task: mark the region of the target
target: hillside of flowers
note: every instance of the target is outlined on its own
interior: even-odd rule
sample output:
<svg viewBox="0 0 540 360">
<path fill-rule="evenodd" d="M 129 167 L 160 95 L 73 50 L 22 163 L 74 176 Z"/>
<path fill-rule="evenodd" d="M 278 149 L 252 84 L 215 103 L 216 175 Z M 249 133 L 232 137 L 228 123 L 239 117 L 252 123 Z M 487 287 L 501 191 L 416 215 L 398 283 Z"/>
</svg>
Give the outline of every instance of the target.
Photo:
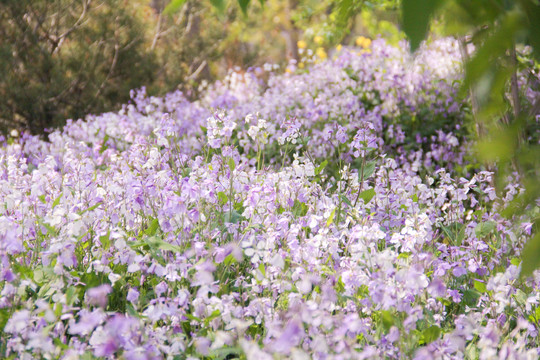
<svg viewBox="0 0 540 360">
<path fill-rule="evenodd" d="M 118 112 L 86 117 L 49 134 L 48 140 L 24 134 L 2 140 L 0 158 L 0 357 L 8 359 L 449 359 L 537 359 L 540 355 L 540 272 L 525 280 L 519 277 L 521 248 L 531 236 L 533 209 L 519 218 L 505 219 L 500 212 L 521 190 L 517 174 L 502 192 L 495 191 L 494 174 L 485 170 L 470 157 L 469 105 L 457 99 L 462 70 L 459 47 L 454 40 L 442 39 L 422 48 L 416 56 L 377 39 L 358 48 L 342 48 L 327 60 L 301 69 L 291 64 L 285 73 L 268 67 L 232 73 L 224 80 L 205 87 L 199 100 L 191 102 L 178 91 L 161 98 L 145 96 L 144 89 L 132 92 L 132 101 Z M 520 79 L 521 90 L 527 98 L 539 97 Z"/>
</svg>

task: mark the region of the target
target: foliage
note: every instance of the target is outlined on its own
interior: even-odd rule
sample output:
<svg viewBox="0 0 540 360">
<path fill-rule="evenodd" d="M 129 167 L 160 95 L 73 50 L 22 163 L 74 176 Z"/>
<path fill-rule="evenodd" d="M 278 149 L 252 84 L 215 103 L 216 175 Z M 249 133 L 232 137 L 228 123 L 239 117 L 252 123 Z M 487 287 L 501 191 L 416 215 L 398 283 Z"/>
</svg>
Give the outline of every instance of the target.
<svg viewBox="0 0 540 360">
<path fill-rule="evenodd" d="M 531 0 L 501 1 L 471 1 L 451 0 L 429 1 L 430 7 L 417 8 L 423 4 L 419 1 L 405 0 L 402 3 L 404 30 L 411 40 L 411 47 L 414 51 L 426 36 L 431 18 L 441 9 L 441 16 L 445 25 L 449 32 L 462 38 L 462 49 L 465 59 L 465 80 L 462 88 L 470 96 L 479 140 L 477 148 L 479 157 L 489 163 L 497 162 L 500 188 L 506 186 L 506 180 L 513 171 L 517 172 L 526 189 L 508 210 L 509 214 L 526 211 L 531 207 L 535 207 L 540 196 L 540 149 L 538 141 L 538 116 L 540 116 L 540 94 L 537 90 L 532 92 L 532 101 L 528 104 L 522 103 L 520 91 L 518 73 L 523 72 L 538 83 L 538 68 L 534 60 L 540 60 L 540 46 L 538 32 L 540 25 L 540 6 L 537 1 Z M 533 269 L 540 266 L 540 230 L 540 217 L 535 222 L 536 235 L 524 253 L 523 275 L 530 275 Z M 518 61 L 520 44 L 531 45 L 533 59 Z M 469 44 L 473 44 L 476 49 L 472 55 L 468 55 Z"/>
<path fill-rule="evenodd" d="M 34 133 L 41 133 L 44 128 L 56 126 L 71 117 L 80 117 L 91 111 L 103 111 L 111 106 L 128 100 L 129 90 L 152 80 L 152 70 L 156 65 L 155 58 L 143 51 L 142 25 L 129 8 L 117 7 L 114 1 L 101 1 L 97 3 L 87 0 L 78 2 L 68 1 L 8 1 L 0 2 L 0 71 L 3 75 L 0 81 L 0 94 L 4 100 L 0 104 L 1 128 L 22 126 L 28 128 Z"/>
</svg>

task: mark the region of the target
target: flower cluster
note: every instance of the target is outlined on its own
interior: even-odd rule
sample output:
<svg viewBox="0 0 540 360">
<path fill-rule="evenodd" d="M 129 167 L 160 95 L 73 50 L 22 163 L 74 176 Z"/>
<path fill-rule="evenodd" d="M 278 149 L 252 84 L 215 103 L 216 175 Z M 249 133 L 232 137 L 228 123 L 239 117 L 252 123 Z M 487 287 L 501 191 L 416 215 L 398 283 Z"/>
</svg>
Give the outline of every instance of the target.
<svg viewBox="0 0 540 360">
<path fill-rule="evenodd" d="M 179 91 L 160 98 L 145 96 L 144 90 L 133 93 L 133 100 L 119 111 L 72 122 L 49 135 L 49 142 L 24 134 L 0 147 L 0 357 L 24 359 L 175 359 L 179 358 L 316 359 L 420 359 L 503 358 L 536 359 L 540 354 L 538 342 L 540 319 L 540 272 L 525 281 L 519 278 L 519 255 L 531 234 L 531 224 L 538 208 L 509 220 L 500 215 L 501 209 L 523 191 L 519 183 L 511 183 L 502 194 L 495 193 L 492 173 L 463 166 L 467 139 L 463 108 L 456 95 L 460 77 L 459 48 L 454 40 L 444 39 L 422 48 L 416 58 L 377 39 L 369 44 L 370 52 L 342 48 L 338 56 L 298 73 L 270 74 L 266 85 L 257 76 L 263 69 L 237 74 L 207 88 L 199 101 L 189 102 Z"/>
</svg>

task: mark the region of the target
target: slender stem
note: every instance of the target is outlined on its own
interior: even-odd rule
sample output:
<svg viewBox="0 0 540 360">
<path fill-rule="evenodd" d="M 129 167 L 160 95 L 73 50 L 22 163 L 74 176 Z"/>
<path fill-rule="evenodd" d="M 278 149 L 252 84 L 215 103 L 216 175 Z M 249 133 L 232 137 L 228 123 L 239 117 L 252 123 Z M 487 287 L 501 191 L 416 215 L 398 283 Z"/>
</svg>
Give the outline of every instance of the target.
<svg viewBox="0 0 540 360">
<path fill-rule="evenodd" d="M 365 160 L 365 156 L 362 156 L 362 161 L 361 170 L 361 174 L 359 186 L 359 190 L 355 201 L 353 207 L 356 207 L 358 201 L 363 189 L 364 176 Z"/>
</svg>

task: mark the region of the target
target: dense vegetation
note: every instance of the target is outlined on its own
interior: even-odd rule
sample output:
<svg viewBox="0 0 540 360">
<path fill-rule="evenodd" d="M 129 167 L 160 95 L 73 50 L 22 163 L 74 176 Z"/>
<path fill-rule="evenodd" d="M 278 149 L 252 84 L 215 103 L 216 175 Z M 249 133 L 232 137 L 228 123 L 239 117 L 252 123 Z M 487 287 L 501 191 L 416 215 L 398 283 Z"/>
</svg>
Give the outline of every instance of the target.
<svg viewBox="0 0 540 360">
<path fill-rule="evenodd" d="M 535 359 L 539 357 L 540 273 L 520 280 L 520 255 L 539 215 L 538 206 L 528 206 L 508 220 L 500 212 L 524 191 L 519 172 L 512 173 L 503 191 L 496 192 L 493 172 L 483 169 L 469 154 L 471 134 L 475 132 L 470 105 L 458 96 L 463 74 L 459 42 L 451 39 L 435 40 L 412 58 L 405 43 L 395 48 L 382 40 L 358 39 L 358 46 L 327 54 L 332 59 L 302 68 L 292 63 L 284 74 L 273 73 L 270 68 L 234 73 L 208 87 L 195 102 L 179 91 L 155 98 L 134 90 L 132 100 L 119 111 L 88 117 L 86 121 L 73 121 L 50 134 L 48 143 L 29 134 L 7 139 L 0 151 L 0 328 L 0 357 L 29 359 L 38 358 L 212 359 L 333 358 L 500 358 Z M 523 104 L 529 107 L 540 95 L 528 73 L 518 73 L 518 93 Z"/>
</svg>

